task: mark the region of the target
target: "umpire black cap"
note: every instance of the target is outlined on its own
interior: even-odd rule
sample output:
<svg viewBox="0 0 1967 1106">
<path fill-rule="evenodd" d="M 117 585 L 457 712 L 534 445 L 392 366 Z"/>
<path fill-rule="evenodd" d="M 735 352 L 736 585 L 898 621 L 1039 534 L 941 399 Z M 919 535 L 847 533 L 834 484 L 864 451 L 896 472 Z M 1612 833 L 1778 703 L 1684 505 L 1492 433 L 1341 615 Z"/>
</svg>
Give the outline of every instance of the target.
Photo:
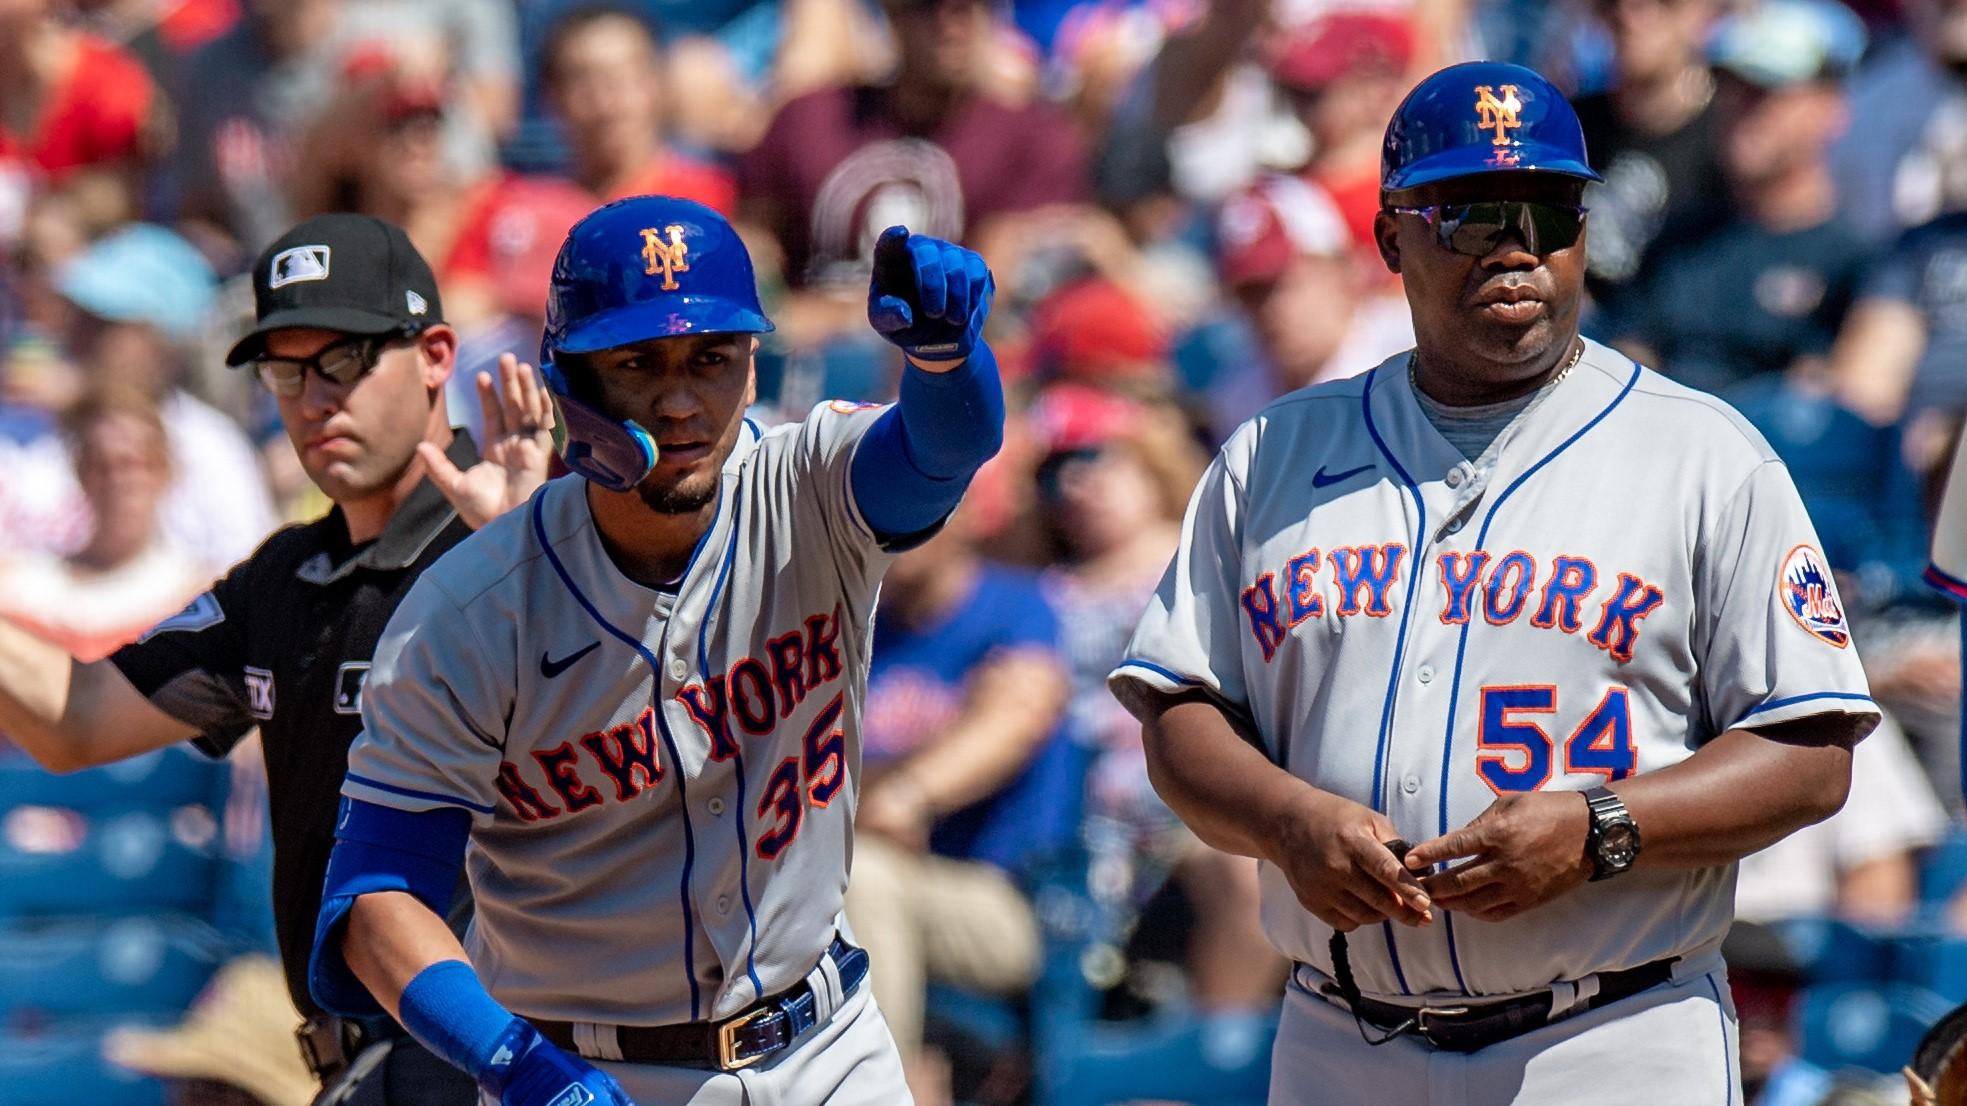
<svg viewBox="0 0 1967 1106">
<path fill-rule="evenodd" d="M 413 334 L 442 321 L 440 297 L 432 270 L 399 226 L 364 214 L 330 213 L 306 220 L 279 238 L 260 255 L 253 268 L 257 323 L 255 329 L 237 342 L 227 355 L 226 364 L 236 366 L 261 354 L 269 331 L 305 326 L 351 334 Z"/>
</svg>

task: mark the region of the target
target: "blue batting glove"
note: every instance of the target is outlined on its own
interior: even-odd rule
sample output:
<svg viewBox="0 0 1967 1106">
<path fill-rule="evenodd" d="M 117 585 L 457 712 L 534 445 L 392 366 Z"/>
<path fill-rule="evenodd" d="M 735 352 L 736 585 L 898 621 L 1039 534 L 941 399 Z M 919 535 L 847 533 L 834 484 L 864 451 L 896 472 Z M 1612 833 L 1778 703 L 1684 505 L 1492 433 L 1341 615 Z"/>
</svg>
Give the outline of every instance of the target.
<svg viewBox="0 0 1967 1106">
<path fill-rule="evenodd" d="M 521 1018 L 516 1020 L 499 1043 L 492 1060 L 479 1079 L 480 1086 L 505 1106 L 637 1106 L 612 1077 L 552 1044 Z"/>
<path fill-rule="evenodd" d="M 994 295 L 994 280 L 978 253 L 932 237 L 912 234 L 902 225 L 884 229 L 875 246 L 868 305 L 869 321 L 877 332 L 908 354 L 924 361 L 965 359 L 977 344 Z"/>
</svg>

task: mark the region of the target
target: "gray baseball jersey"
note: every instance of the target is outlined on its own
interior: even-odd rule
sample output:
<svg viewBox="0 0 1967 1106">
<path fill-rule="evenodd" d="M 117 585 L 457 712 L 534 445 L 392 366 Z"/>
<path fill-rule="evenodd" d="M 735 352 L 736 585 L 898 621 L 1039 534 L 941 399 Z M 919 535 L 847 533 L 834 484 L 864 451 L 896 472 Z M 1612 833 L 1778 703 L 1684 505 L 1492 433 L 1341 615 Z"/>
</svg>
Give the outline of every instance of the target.
<svg viewBox="0 0 1967 1106">
<path fill-rule="evenodd" d="M 865 692 L 870 625 L 879 581 L 889 559 L 856 511 L 848 484 L 850 457 L 879 408 L 825 403 L 804 422 L 762 432 L 748 420 L 724 469 L 717 513 L 674 593 L 646 588 L 622 576 L 600 544 L 580 478 L 559 479 L 458 546 L 420 579 L 382 636 L 362 698 L 365 728 L 350 754 L 345 796 L 408 811 L 456 805 L 475 815 L 466 865 L 478 914 L 465 945 L 486 987 L 517 1014 L 581 1022 L 663 1024 L 727 1017 L 807 976 L 840 926 L 860 765 L 859 719 Z"/>
<path fill-rule="evenodd" d="M 1111 681 L 1134 681 L 1163 693 L 1203 688 L 1253 721 L 1272 760 L 1312 784 L 1385 812 L 1403 838 L 1423 841 L 1467 823 L 1502 793 L 1587 788 L 1680 762 L 1721 731 L 1831 712 L 1875 714 L 1828 568 L 1789 475 L 1761 437 L 1724 403 L 1666 380 L 1604 347 L 1589 343 L 1579 364 L 1498 442 L 1490 469 L 1478 470 L 1437 432 L 1416 403 L 1403 353 L 1363 377 L 1312 387 L 1283 398 L 1237 430 L 1199 484 L 1187 512 L 1184 541 Z M 1382 995 L 1506 995 L 1717 946 L 1732 916 L 1733 866 L 1683 870 L 1640 869 L 1575 891 L 1501 924 L 1445 912 L 1423 930 L 1386 925 L 1352 935 L 1349 957 L 1363 992 Z M 1261 874 L 1264 929 L 1283 954 L 1329 973 L 1328 928 L 1300 906 L 1280 872 L 1264 864 Z"/>
</svg>

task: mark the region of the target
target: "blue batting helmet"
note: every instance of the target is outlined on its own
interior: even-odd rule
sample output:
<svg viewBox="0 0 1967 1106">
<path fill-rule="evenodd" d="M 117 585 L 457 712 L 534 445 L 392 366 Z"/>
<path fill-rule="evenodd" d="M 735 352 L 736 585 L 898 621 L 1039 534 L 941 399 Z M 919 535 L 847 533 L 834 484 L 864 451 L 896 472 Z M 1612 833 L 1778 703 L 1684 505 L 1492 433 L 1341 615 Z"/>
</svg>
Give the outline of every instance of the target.
<svg viewBox="0 0 1967 1106">
<path fill-rule="evenodd" d="M 587 353 L 660 338 L 707 333 L 761 333 L 775 329 L 761 310 L 751 260 L 741 239 L 722 215 L 694 201 L 664 196 L 642 196 L 616 201 L 591 212 L 570 230 L 556 258 L 547 301 L 539 371 L 560 406 L 560 451 L 569 468 L 610 490 L 626 490 L 638 484 L 656 462 L 657 446 L 649 432 L 632 420 L 614 420 L 590 405 L 558 363 L 563 355 Z"/>
<path fill-rule="evenodd" d="M 1455 177 L 1502 171 L 1531 171 L 1561 174 L 1595 182 L 1603 179 L 1588 163 L 1582 128 L 1570 104 L 1550 82 L 1531 69 L 1514 64 L 1480 61 L 1449 66 L 1427 77 L 1409 93 L 1394 113 L 1384 136 L 1381 190 L 1397 191 Z"/>
</svg>

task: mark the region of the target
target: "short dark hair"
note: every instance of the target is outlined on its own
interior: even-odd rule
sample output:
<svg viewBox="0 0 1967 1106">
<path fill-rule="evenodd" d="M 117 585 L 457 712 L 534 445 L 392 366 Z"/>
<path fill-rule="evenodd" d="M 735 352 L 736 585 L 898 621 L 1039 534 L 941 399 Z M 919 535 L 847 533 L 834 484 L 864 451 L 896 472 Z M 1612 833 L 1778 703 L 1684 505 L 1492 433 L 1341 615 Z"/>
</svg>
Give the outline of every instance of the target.
<svg viewBox="0 0 1967 1106">
<path fill-rule="evenodd" d="M 646 37 L 652 56 L 657 54 L 662 38 L 660 26 L 653 16 L 626 3 L 602 1 L 578 5 L 559 16 L 551 25 L 543 40 L 540 57 L 541 86 L 551 88 L 557 83 L 559 56 L 572 37 L 594 25 L 612 20 L 626 21 L 641 30 Z"/>
</svg>

